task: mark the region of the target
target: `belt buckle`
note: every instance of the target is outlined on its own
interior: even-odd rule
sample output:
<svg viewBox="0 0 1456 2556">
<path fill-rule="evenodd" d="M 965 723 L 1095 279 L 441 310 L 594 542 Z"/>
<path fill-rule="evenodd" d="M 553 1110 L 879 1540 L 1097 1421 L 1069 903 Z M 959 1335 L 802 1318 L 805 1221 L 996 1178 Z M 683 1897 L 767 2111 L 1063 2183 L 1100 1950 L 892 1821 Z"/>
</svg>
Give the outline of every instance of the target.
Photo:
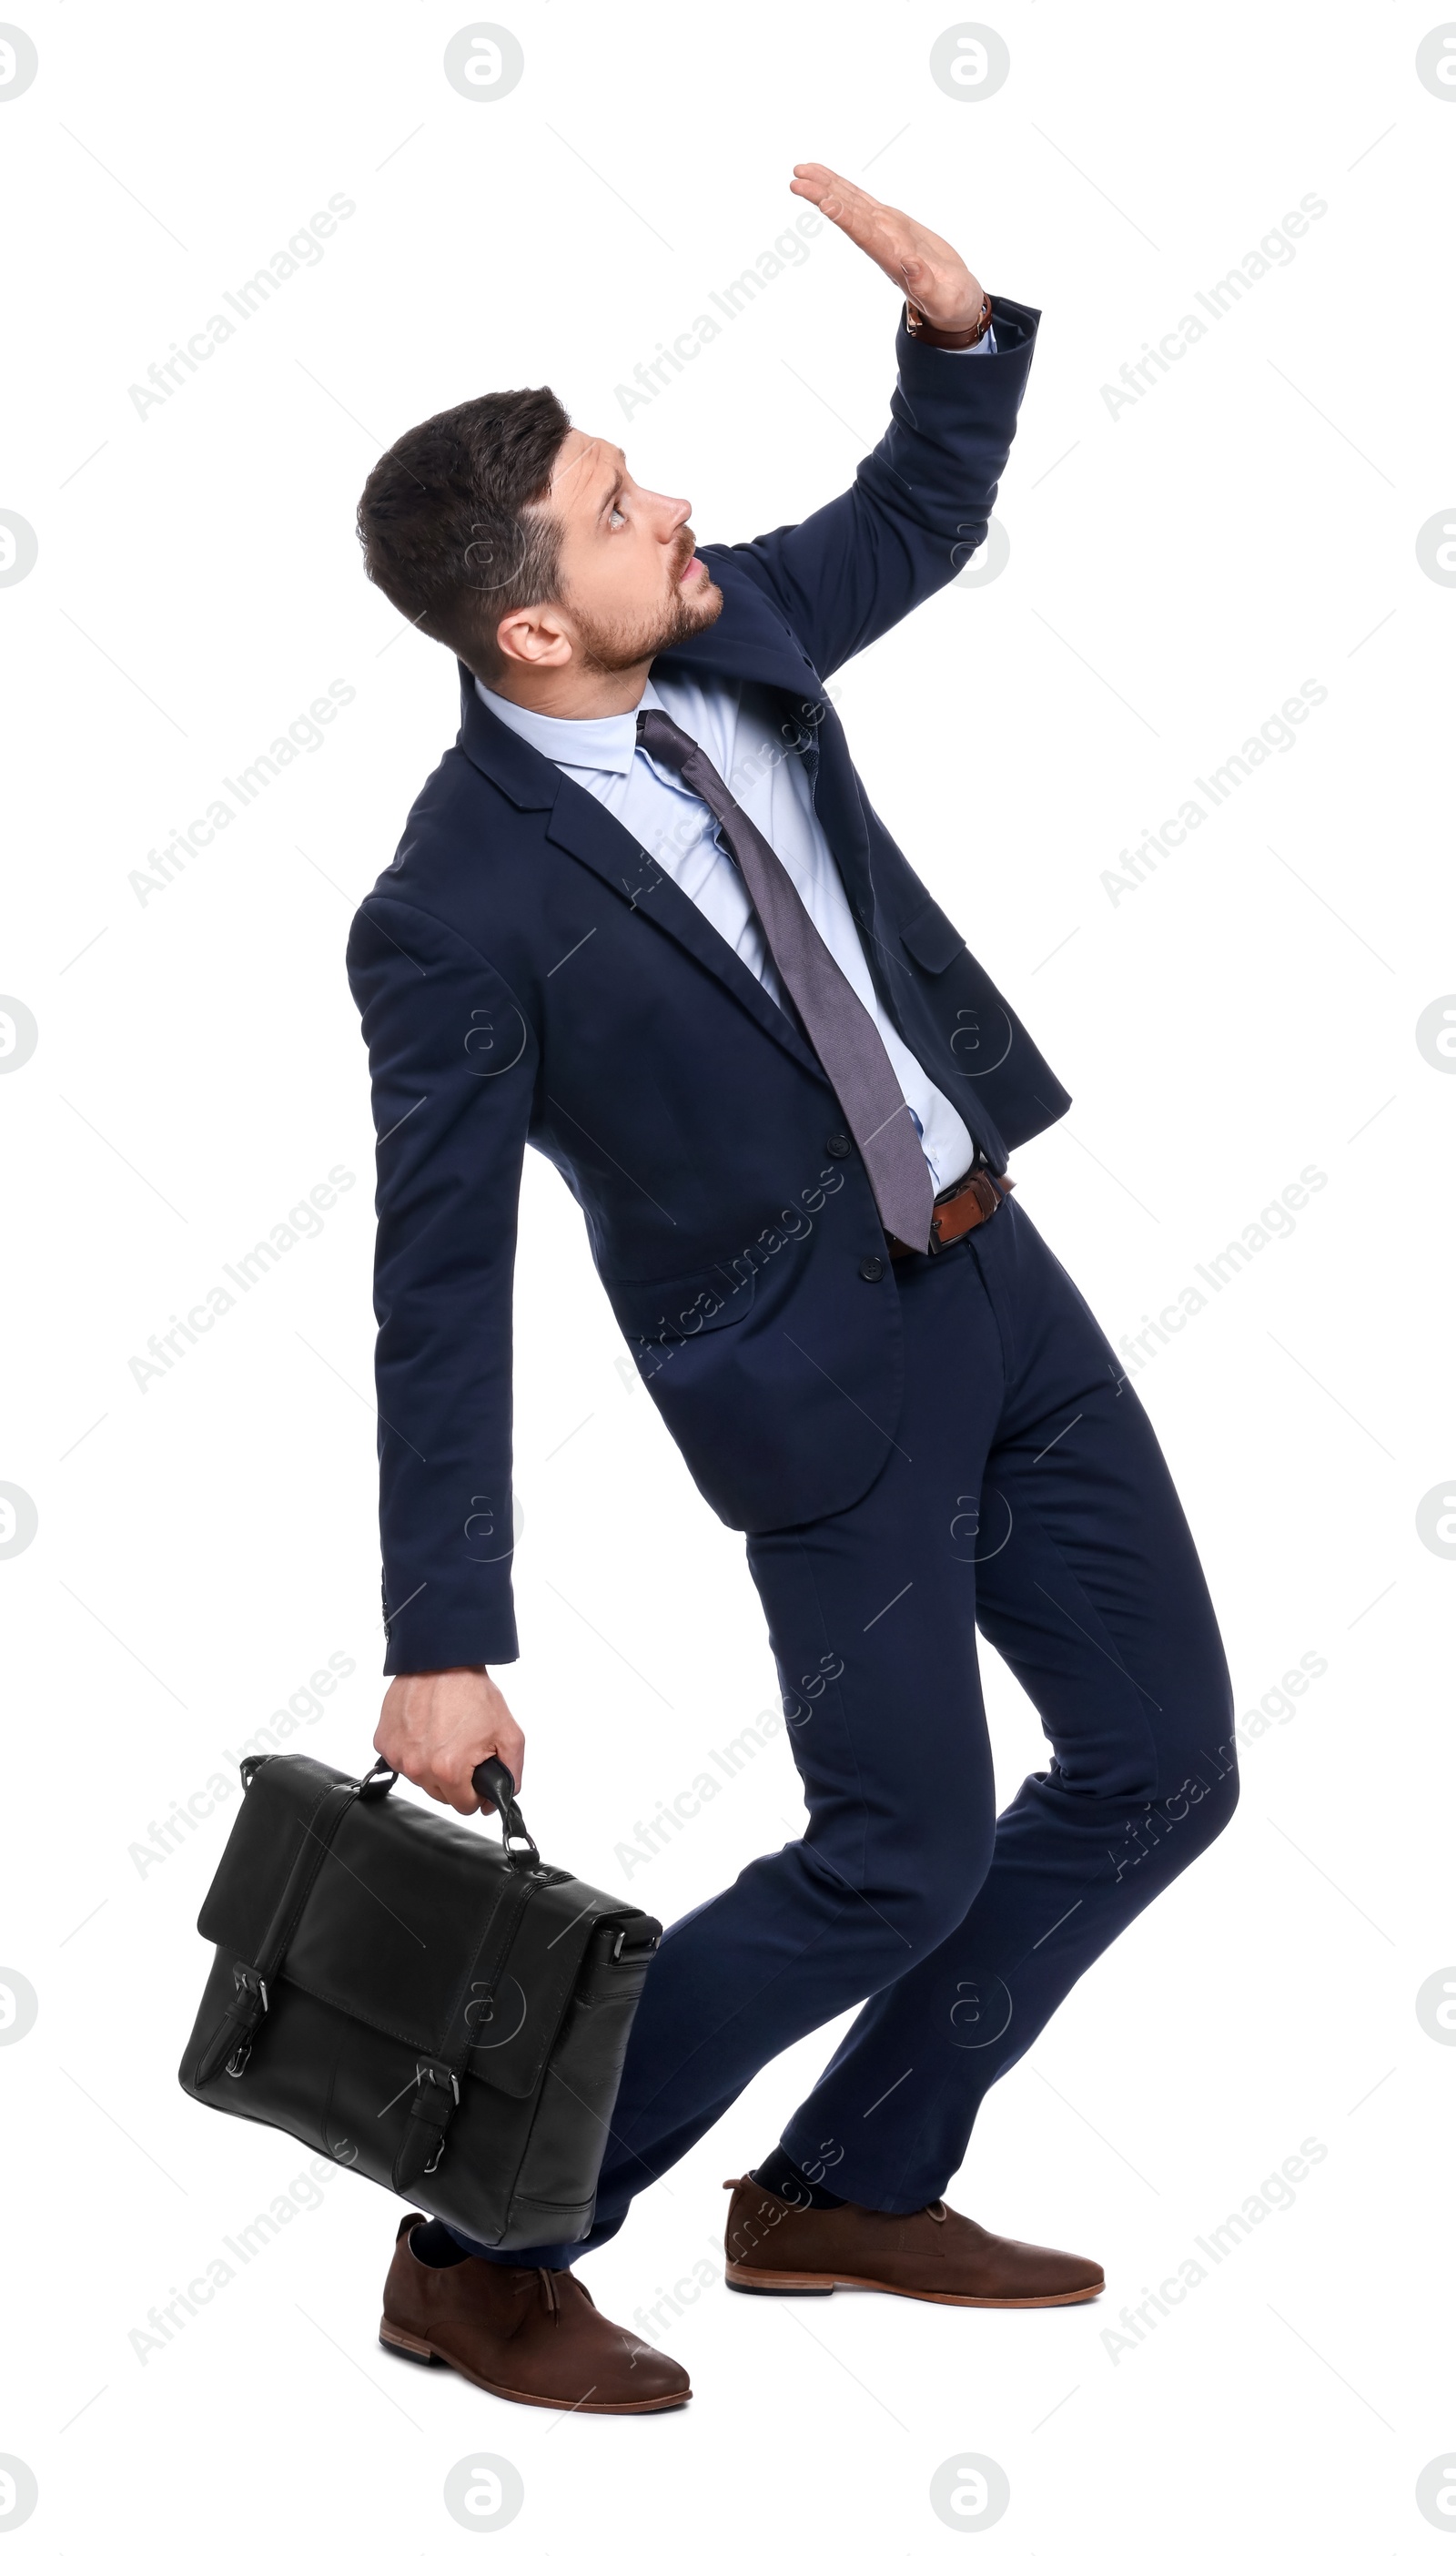
<svg viewBox="0 0 1456 2556">
<path fill-rule="evenodd" d="M 988 1162 L 977 1160 L 935 1204 L 936 1211 L 951 1204 L 969 1191 L 981 1212 L 974 1223 L 965 1225 L 948 1239 L 956 1241 L 990 1220 L 1013 1185 L 1006 1176 L 996 1174 Z M 930 1252 L 948 1247 L 936 1232 L 935 1217 L 932 1214 Z"/>
<path fill-rule="evenodd" d="M 981 1167 L 974 1163 L 964 1174 L 933 1202 L 927 1256 L 933 1256 L 949 1245 L 938 1234 L 936 1218 L 939 1210 L 948 1207 L 971 1187 Z M 950 1240 L 959 1240 L 961 1235 L 950 1236 Z"/>
</svg>

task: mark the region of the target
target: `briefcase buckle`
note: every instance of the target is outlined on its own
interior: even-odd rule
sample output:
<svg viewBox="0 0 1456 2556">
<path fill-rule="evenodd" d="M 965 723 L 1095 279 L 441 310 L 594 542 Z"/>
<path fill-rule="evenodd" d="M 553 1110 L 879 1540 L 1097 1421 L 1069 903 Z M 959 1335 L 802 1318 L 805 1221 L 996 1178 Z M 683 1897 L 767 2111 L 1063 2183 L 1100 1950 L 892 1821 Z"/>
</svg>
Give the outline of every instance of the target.
<svg viewBox="0 0 1456 2556">
<path fill-rule="evenodd" d="M 452 2106 L 458 2107 L 460 2099 L 458 2078 L 452 2071 L 438 2063 L 417 2061 L 416 2066 L 417 2098 L 426 2085 L 442 2094 L 448 2088 Z M 429 2162 L 421 2170 L 425 2174 L 434 2174 L 443 2156 L 446 2142 L 446 2123 L 440 2123 L 437 2145 Z"/>
<path fill-rule="evenodd" d="M 226 2062 L 226 2072 L 235 2079 L 240 2078 L 251 2054 L 253 2037 L 260 2019 L 257 2009 L 260 2003 L 262 2015 L 268 2013 L 269 2001 L 266 1982 L 259 1972 L 240 1961 L 234 1963 L 232 1975 L 236 2000 L 234 2014 L 248 1999 L 256 2009 L 244 2018 L 239 2039 Z"/>
<path fill-rule="evenodd" d="M 425 2080 L 442 2089 L 446 2083 L 449 2087 L 453 2103 L 457 2106 L 460 2100 L 458 2080 L 454 2073 L 435 2063 L 420 2061 L 416 2064 L 417 2093 Z"/>
</svg>

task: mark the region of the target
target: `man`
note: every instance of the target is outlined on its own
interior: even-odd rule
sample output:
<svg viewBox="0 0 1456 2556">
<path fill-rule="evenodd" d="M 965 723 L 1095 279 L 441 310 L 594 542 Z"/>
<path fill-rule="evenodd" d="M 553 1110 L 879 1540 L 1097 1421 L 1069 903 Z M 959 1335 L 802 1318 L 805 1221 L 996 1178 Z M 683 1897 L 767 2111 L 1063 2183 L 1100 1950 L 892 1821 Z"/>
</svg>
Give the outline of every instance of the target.
<svg viewBox="0 0 1456 2556">
<path fill-rule="evenodd" d="M 1011 1190 L 1007 1153 L 1062 1115 L 1069 1097 L 869 807 L 823 686 L 834 670 L 952 578 L 984 537 L 1029 372 L 1039 314 L 984 291 L 945 241 L 814 163 L 792 181 L 906 297 L 891 427 L 846 493 L 796 527 L 698 553 L 684 503 L 639 488 L 614 445 L 573 429 L 548 390 L 479 398 L 407 434 L 369 476 L 358 516 L 369 574 L 404 614 L 460 659 L 463 723 L 355 923 L 348 961 L 371 1058 L 379 1141 L 378 1360 L 388 1688 L 376 1745 L 439 1802 L 472 1813 L 471 1768 L 494 1751 L 520 1780 L 525 1742 L 489 1668 L 518 1657 L 510 1594 L 511 1309 L 519 1177 L 528 1142 L 555 1164 L 583 1209 L 597 1269 L 650 1391 L 709 1503 L 748 1542 L 809 1813 L 806 1833 L 668 1929 L 647 1975 L 586 2243 L 496 2253 L 417 2216 L 403 2226 L 385 2297 L 390 2341 L 525 2402 L 637 2412 L 683 2402 L 687 2372 L 601 2316 L 568 2265 L 619 2228 L 631 2199 L 698 2140 L 770 2057 L 854 2005 L 860 2013 L 769 2159 L 731 2187 L 729 2285 L 786 2294 L 861 2285 L 960 2305 L 1050 2306 L 1097 2295 L 1095 2261 L 997 2237 L 943 2204 L 985 2091 L 1018 2060 L 1087 1965 L 1225 1825 L 1236 1795 L 1229 1675 L 1190 1534 L 1148 1421 L 1095 1319 Z M 998 1822 L 976 1665 L 978 1627 L 1028 1690 L 1052 1749 Z M 995 737 L 929 722 L 901 737 L 958 816 Z"/>
</svg>

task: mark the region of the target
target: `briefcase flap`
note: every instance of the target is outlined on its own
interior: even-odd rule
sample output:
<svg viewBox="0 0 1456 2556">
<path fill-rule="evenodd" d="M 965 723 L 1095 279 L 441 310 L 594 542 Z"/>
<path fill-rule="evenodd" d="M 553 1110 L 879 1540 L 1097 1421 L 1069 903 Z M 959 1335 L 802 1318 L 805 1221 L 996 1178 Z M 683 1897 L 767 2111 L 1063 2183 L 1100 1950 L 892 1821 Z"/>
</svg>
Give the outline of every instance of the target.
<svg viewBox="0 0 1456 2556">
<path fill-rule="evenodd" d="M 251 1963 L 255 1962 L 302 1851 L 306 1851 L 311 1823 L 332 1789 L 350 1781 L 337 1770 L 302 1754 L 267 1757 L 245 1790 L 223 1853 L 196 1921 L 202 1938 Z"/>
<path fill-rule="evenodd" d="M 426 2056 L 456 2041 L 462 2006 L 470 2007 L 469 2072 L 506 2095 L 533 2093 L 584 1968 L 593 1978 L 607 1970 L 611 1948 L 626 1928 L 641 1934 L 642 1914 L 555 1867 L 543 1866 L 541 1886 L 525 1894 L 504 1966 L 492 1984 L 509 1916 L 502 1901 L 522 1894 L 522 1876 L 509 1865 L 506 1849 L 480 1829 L 390 1794 L 356 1800 L 347 1810 L 322 1857 L 284 1957 L 282 1977 L 319 2001 Z M 282 1756 L 263 1760 L 250 1783 L 197 1925 L 204 1938 L 254 1962 L 313 1819 L 333 1787 L 349 1780 L 305 1757 Z"/>
</svg>

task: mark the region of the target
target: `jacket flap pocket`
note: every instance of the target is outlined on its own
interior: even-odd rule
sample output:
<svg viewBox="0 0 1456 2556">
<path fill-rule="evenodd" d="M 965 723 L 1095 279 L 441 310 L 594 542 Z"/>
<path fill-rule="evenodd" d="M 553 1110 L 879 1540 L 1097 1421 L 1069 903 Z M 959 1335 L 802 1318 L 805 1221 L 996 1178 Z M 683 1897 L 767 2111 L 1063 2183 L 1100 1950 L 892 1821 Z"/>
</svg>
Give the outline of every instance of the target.
<svg viewBox="0 0 1456 2556">
<path fill-rule="evenodd" d="M 927 901 L 901 929 L 901 939 L 926 971 L 940 973 L 966 946 L 964 938 L 934 901 Z"/>
<path fill-rule="evenodd" d="M 741 1322 L 753 1300 L 756 1279 L 753 1268 L 724 1261 L 681 1275 L 650 1280 L 603 1280 L 616 1318 L 628 1339 L 682 1341 Z"/>
</svg>

